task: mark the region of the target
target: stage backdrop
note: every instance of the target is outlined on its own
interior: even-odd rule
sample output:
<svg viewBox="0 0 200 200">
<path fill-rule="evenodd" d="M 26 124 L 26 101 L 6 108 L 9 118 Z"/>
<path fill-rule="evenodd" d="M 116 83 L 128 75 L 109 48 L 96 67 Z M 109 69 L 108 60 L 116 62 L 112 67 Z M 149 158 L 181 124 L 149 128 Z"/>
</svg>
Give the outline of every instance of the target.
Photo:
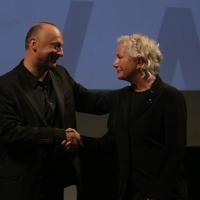
<svg viewBox="0 0 200 200">
<path fill-rule="evenodd" d="M 62 64 L 71 74 L 74 79 L 88 88 L 94 90 L 115 90 L 129 84 L 126 82 L 117 80 L 116 70 L 112 66 L 114 61 L 117 44 L 117 38 L 122 35 L 129 35 L 135 33 L 139 33 L 147 35 L 160 43 L 160 47 L 164 57 L 161 68 L 159 73 L 164 81 L 176 87 L 182 91 L 186 98 L 188 109 L 188 146 L 200 146 L 200 125 L 199 121 L 200 105 L 200 65 L 200 11 L 199 13 L 200 4 L 199 0 L 164 0 L 160 1 L 156 0 L 79 0 L 81 1 L 70 0 L 0 0 L 0 61 L 1 65 L 0 70 L 0 75 L 6 73 L 18 64 L 23 57 L 25 52 L 25 37 L 27 32 L 32 25 L 38 22 L 45 21 L 53 23 L 58 26 L 63 34 L 64 40 L 64 57 L 59 60 L 59 64 Z M 100 136 L 104 134 L 106 130 L 107 115 L 99 117 L 77 113 L 79 131 L 87 135 Z"/>
<path fill-rule="evenodd" d="M 163 1 L 147 0 L 86 0 L 82 1 L 64 0 L 58 0 L 54 1 L 46 0 L 0 0 L 0 25 L 1 29 L 0 34 L 0 59 L 1 63 L 0 74 L 3 74 L 13 68 L 24 57 L 24 42 L 27 31 L 35 22 L 46 21 L 54 23 L 59 27 L 63 34 L 64 38 L 64 57 L 58 62 L 65 66 L 76 80 L 91 89 L 98 90 L 105 90 L 116 89 L 121 87 L 127 85 L 127 82 L 117 80 L 116 75 L 116 71 L 112 66 L 115 56 L 117 42 L 117 38 L 122 35 L 129 35 L 135 33 L 141 33 L 149 36 L 159 42 L 161 50 L 164 56 L 160 73 L 164 81 L 175 86 L 181 90 L 200 90 L 200 69 L 199 65 L 200 61 L 200 20 L 200 11 L 199 13 L 200 4 L 199 0 L 188 1 L 184 0 L 161 0 Z"/>
</svg>

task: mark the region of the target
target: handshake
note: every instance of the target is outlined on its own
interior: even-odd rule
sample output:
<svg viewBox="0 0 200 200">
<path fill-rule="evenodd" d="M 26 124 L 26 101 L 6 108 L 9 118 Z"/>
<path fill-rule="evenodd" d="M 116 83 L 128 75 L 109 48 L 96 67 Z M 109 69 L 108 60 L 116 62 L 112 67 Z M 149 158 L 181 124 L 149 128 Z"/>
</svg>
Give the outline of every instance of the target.
<svg viewBox="0 0 200 200">
<path fill-rule="evenodd" d="M 83 142 L 81 137 L 79 133 L 74 129 L 70 128 L 69 128 L 65 130 L 66 136 L 66 140 L 64 140 L 61 142 L 61 146 L 67 151 L 73 152 L 78 151 L 81 146 L 83 146 Z"/>
</svg>

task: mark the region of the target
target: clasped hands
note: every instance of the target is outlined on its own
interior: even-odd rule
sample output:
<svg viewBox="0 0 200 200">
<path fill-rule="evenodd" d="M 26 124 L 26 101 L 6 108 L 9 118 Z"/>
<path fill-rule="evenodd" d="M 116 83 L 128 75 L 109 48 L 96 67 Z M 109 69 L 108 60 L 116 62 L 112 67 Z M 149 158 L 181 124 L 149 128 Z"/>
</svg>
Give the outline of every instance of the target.
<svg viewBox="0 0 200 200">
<path fill-rule="evenodd" d="M 70 128 L 69 128 L 65 130 L 66 136 L 66 140 L 64 140 L 61 142 L 61 146 L 67 151 L 73 152 L 78 151 L 81 146 L 83 146 L 83 142 L 81 137 L 79 133 L 74 129 Z"/>
</svg>

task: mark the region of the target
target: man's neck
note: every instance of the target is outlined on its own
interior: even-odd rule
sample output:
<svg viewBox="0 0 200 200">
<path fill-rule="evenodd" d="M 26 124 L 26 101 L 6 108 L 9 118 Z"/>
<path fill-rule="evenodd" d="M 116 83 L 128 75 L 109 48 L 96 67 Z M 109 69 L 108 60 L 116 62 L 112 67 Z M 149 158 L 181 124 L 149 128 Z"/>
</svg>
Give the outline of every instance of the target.
<svg viewBox="0 0 200 200">
<path fill-rule="evenodd" d="M 30 62 L 29 60 L 25 58 L 23 63 L 26 68 L 40 81 L 43 82 L 45 75 L 46 77 L 47 71 L 43 69 L 38 66 L 35 65 L 34 62 Z"/>
</svg>

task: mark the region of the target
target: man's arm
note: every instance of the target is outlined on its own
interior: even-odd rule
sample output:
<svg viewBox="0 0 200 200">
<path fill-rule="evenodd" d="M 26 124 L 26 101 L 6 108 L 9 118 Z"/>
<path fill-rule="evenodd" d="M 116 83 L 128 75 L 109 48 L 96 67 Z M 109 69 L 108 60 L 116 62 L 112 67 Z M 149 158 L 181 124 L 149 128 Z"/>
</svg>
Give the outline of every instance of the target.
<svg viewBox="0 0 200 200">
<path fill-rule="evenodd" d="M 75 111 L 84 113 L 101 115 L 109 113 L 116 91 L 102 91 L 96 92 L 89 90 L 80 84 L 75 81 L 70 75 L 66 69 L 62 67 L 58 67 L 56 72 L 59 76 L 64 86 L 64 87 L 69 84 L 72 89 L 73 96 L 75 103 Z"/>
<path fill-rule="evenodd" d="M 33 113 L 31 113 L 27 116 L 23 115 L 22 107 L 26 105 L 20 105 L 17 101 L 14 96 L 12 96 L 8 89 L 1 86 L 0 91 L 0 100 L 1 98 L 0 105 L 0 137 L 2 142 L 16 146 L 21 145 L 19 146 L 28 147 L 37 145 L 42 146 L 59 144 L 63 140 L 67 140 L 67 141 L 72 139 L 72 135 L 63 129 L 56 128 L 50 127 L 41 127 L 27 123 L 27 121 L 32 121 L 28 119 L 32 117 Z"/>
</svg>

